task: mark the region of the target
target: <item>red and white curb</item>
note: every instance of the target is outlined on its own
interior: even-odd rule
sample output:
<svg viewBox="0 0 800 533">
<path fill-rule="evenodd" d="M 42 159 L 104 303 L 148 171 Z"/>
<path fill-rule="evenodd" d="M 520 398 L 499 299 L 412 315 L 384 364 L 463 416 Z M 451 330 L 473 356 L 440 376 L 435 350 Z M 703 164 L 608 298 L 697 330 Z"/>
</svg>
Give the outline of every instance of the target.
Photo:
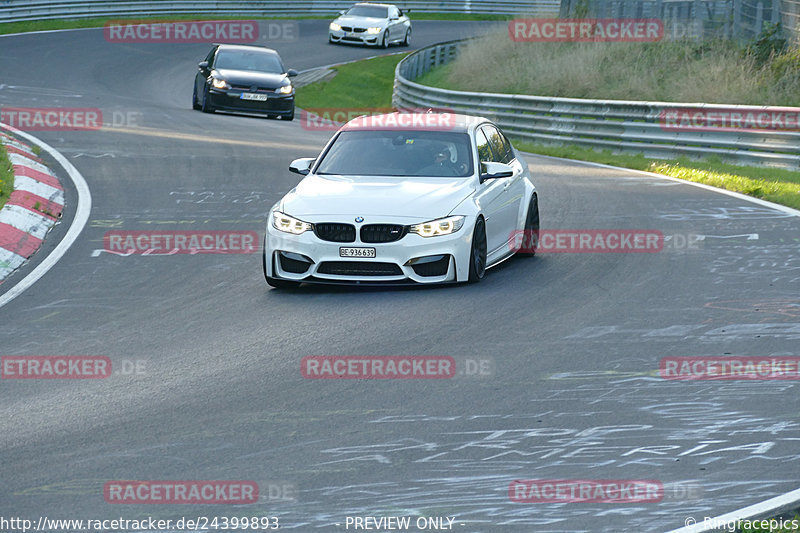
<svg viewBox="0 0 800 533">
<path fill-rule="evenodd" d="M 14 189 L 5 205 L 0 212 L 0 283 L 29 259 L 41 245 L 47 233 L 57 221 L 64 207 L 64 190 L 58 179 L 31 149 L 29 145 L 1 132 L 0 141 L 5 147 L 13 167 L 14 175 Z"/>
</svg>

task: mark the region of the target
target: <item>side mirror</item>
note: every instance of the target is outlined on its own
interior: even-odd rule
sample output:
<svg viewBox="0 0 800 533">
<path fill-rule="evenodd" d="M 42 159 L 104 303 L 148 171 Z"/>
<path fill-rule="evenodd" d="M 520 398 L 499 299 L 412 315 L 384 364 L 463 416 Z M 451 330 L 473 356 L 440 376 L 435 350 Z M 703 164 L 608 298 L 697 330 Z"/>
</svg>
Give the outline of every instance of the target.
<svg viewBox="0 0 800 533">
<path fill-rule="evenodd" d="M 208 61 L 202 61 L 198 63 L 198 67 L 201 69 L 203 69 L 207 68 L 209 64 Z"/>
<path fill-rule="evenodd" d="M 492 162 L 482 162 L 481 167 L 480 182 L 482 183 L 489 179 L 493 179 L 504 178 L 513 176 L 513 169 L 511 166 L 504 163 Z"/>
<path fill-rule="evenodd" d="M 287 74 L 288 77 L 294 77 L 298 75 L 300 73 L 294 69 L 288 69 Z"/>
<path fill-rule="evenodd" d="M 394 16 L 389 18 L 390 21 L 395 21 L 399 20 L 399 17 Z"/>
<path fill-rule="evenodd" d="M 309 175 L 310 169 L 314 162 L 316 158 L 301 158 L 293 161 L 289 166 L 290 172 L 296 173 L 302 175 Z"/>
<path fill-rule="evenodd" d="M 345 15 L 346 11 L 345 10 L 341 10 L 337 13 L 340 15 Z"/>
</svg>

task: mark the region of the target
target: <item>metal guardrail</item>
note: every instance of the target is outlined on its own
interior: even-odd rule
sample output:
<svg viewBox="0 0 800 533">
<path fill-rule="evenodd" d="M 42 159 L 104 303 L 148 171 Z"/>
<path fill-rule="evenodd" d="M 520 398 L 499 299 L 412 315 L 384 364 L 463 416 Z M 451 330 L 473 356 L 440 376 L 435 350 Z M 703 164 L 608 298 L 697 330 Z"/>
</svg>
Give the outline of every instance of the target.
<svg viewBox="0 0 800 533">
<path fill-rule="evenodd" d="M 223 16 L 236 15 L 267 16 L 334 15 L 340 10 L 349 8 L 355 1 L 337 0 L 141 0 L 0 0 L 0 23 L 7 22 L 52 19 L 71 19 L 105 17 L 131 17 L 189 15 L 216 15 Z M 429 2 L 421 0 L 397 1 L 399 7 L 417 12 L 469 13 L 510 15 L 523 14 L 536 14 L 542 16 L 557 16 L 560 6 L 560 0 L 436 0 Z"/>
<path fill-rule="evenodd" d="M 782 24 L 793 41 L 798 45 L 800 45 L 800 0 L 781 0 L 780 11 Z"/>
<path fill-rule="evenodd" d="M 648 157 L 673 159 L 678 156 L 702 157 L 714 155 L 728 161 L 800 170 L 800 131 L 772 131 L 739 129 L 731 131 L 677 131 L 663 126 L 663 114 L 670 111 L 687 110 L 708 112 L 754 109 L 746 106 L 578 99 L 491 93 L 478 93 L 449 90 L 422 85 L 413 81 L 432 68 L 454 60 L 465 41 L 452 41 L 423 48 L 406 57 L 396 66 L 393 97 L 393 106 L 398 109 L 423 109 L 427 108 L 450 109 L 457 112 L 487 117 L 499 124 L 509 136 L 543 144 L 578 144 L 586 147 L 631 153 L 641 153 Z M 762 111 L 786 113 L 788 108 L 762 107 Z"/>
</svg>

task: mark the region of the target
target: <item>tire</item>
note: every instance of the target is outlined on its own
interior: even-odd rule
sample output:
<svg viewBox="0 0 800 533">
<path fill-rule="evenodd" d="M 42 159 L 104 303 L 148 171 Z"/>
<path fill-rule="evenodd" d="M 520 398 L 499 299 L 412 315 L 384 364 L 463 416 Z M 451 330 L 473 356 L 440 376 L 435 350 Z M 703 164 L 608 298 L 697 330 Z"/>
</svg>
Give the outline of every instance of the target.
<svg viewBox="0 0 800 533">
<path fill-rule="evenodd" d="M 208 91 L 207 85 L 203 93 L 203 97 L 201 105 L 201 110 L 205 113 L 214 113 L 215 109 L 211 105 L 209 102 Z"/>
<path fill-rule="evenodd" d="M 523 247 L 516 253 L 527 256 L 534 256 L 538 245 L 540 233 L 540 220 L 537 195 L 533 193 L 528 209 L 523 236 Z"/>
<path fill-rule="evenodd" d="M 329 34 L 328 40 L 328 44 L 336 44 L 334 40 L 333 39 L 331 34 Z"/>
<path fill-rule="evenodd" d="M 202 108 L 201 107 L 197 100 L 196 83 L 193 89 L 192 102 L 192 108 L 195 110 L 199 110 Z"/>
<path fill-rule="evenodd" d="M 410 46 L 411 31 L 413 31 L 409 27 L 406 31 L 404 39 L 401 44 L 404 48 Z"/>
<path fill-rule="evenodd" d="M 388 48 L 388 28 L 384 31 L 383 36 L 381 42 L 380 47 L 384 49 Z"/>
<path fill-rule="evenodd" d="M 281 289 L 291 289 L 296 288 L 301 284 L 298 282 L 270 277 L 267 274 L 266 264 L 267 260 L 266 255 L 266 240 L 265 238 L 262 254 L 262 266 L 265 279 L 268 285 L 274 288 Z"/>
<path fill-rule="evenodd" d="M 470 252 L 469 276 L 468 283 L 477 283 L 483 278 L 485 274 L 487 247 L 485 226 L 485 222 L 483 218 L 479 217 L 476 222 L 473 232 L 472 243 Z"/>
</svg>

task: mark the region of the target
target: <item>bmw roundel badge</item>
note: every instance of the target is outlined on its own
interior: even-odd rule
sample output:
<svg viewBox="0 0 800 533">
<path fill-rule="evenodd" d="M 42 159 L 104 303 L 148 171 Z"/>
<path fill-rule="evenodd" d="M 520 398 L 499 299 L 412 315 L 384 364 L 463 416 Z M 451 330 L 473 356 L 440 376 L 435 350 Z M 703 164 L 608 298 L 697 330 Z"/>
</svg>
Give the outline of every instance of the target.
<svg viewBox="0 0 800 533">
<path fill-rule="evenodd" d="M 364 221 L 364 218 L 360 216 L 359 216 L 355 218 L 355 222 L 358 223 L 360 223 Z"/>
</svg>

